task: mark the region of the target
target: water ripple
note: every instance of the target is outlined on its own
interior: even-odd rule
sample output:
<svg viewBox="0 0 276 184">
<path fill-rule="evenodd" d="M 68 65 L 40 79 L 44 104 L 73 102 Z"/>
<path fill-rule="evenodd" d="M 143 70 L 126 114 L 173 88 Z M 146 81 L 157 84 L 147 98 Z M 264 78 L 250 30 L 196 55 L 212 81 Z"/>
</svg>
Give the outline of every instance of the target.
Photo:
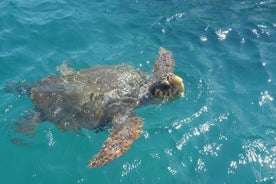
<svg viewBox="0 0 276 184">
<path fill-rule="evenodd" d="M 195 119 L 199 117 L 200 117 L 201 114 L 205 112 L 208 112 L 208 108 L 207 106 L 203 106 L 200 110 L 192 115 L 190 116 L 192 117 L 188 117 L 182 120 L 178 120 L 174 122 L 173 122 L 172 126 L 176 129 L 180 129 L 184 123 L 185 124 L 192 122 Z"/>
<path fill-rule="evenodd" d="M 194 128 L 190 129 L 188 133 L 183 134 L 181 139 L 176 143 L 176 147 L 178 150 L 182 150 L 183 146 L 193 137 L 196 137 L 202 135 L 200 134 L 205 134 L 207 132 L 211 129 L 211 127 L 215 126 L 218 122 L 223 122 L 221 121 L 227 120 L 230 114 L 229 113 L 225 113 L 218 116 L 218 117 L 211 121 L 208 121 Z"/>
<path fill-rule="evenodd" d="M 133 170 L 140 166 L 142 161 L 140 160 L 135 160 L 131 163 L 127 162 L 128 163 L 123 164 L 122 168 L 123 168 L 122 174 L 121 175 L 122 177 L 127 175 Z"/>
</svg>

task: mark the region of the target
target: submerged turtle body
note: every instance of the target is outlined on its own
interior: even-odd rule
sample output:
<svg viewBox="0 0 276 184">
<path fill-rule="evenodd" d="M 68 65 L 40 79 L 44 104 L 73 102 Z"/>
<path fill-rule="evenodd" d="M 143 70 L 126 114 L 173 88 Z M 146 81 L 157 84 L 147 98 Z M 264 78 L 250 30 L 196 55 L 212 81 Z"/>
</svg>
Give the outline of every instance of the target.
<svg viewBox="0 0 276 184">
<path fill-rule="evenodd" d="M 108 123 L 112 122 L 112 118 L 116 115 L 125 113 L 125 112 L 134 108 L 139 104 L 139 99 L 138 99 L 140 87 L 145 83 L 147 76 L 144 72 L 139 71 L 128 65 L 119 65 L 115 66 L 97 66 L 90 69 L 72 73 L 68 75 L 56 76 L 50 76 L 40 81 L 31 88 L 31 97 L 33 102 L 37 109 L 40 109 L 46 119 L 56 123 L 61 129 L 77 129 L 81 128 L 94 129 L 100 126 L 102 127 Z"/>
<path fill-rule="evenodd" d="M 165 49 L 161 48 L 152 70 L 152 74 L 150 75 L 135 69 L 131 66 L 127 65 L 103 66 L 97 66 L 90 69 L 80 71 L 76 71 L 64 64 L 57 68 L 61 72 L 61 76 L 52 75 L 43 79 L 35 84 L 30 88 L 30 95 L 36 109 L 30 111 L 25 117 L 16 123 L 16 130 L 27 134 L 40 122 L 47 120 L 54 122 L 61 130 L 77 130 L 81 128 L 92 129 L 100 128 L 109 124 L 112 126 L 112 130 L 108 138 L 104 143 L 101 150 L 89 161 L 88 167 L 96 167 L 106 164 L 125 153 L 134 141 L 139 137 L 143 123 L 142 119 L 133 114 L 132 110 L 140 105 L 150 102 L 155 97 L 161 98 L 181 95 L 184 91 L 184 85 L 182 79 L 172 73 L 175 63 L 171 53 Z"/>
</svg>

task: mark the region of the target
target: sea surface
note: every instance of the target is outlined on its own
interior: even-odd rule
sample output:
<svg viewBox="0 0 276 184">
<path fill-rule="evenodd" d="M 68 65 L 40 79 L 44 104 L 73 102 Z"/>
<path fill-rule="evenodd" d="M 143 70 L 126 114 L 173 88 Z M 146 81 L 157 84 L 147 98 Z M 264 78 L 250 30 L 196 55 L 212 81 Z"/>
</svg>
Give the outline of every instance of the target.
<svg viewBox="0 0 276 184">
<path fill-rule="evenodd" d="M 206 184 L 221 183 L 276 183 L 276 26 L 276 0 L 257 1 L 253 0 L 240 1 L 234 0 L 121 0 L 1 0 L 0 5 L 0 161 L 0 183 L 11 184 L 26 183 L 43 184 L 66 183 L 70 184 L 101 183 L 146 183 Z M 109 134 L 107 130 L 98 132 L 83 129 L 79 132 L 59 130 L 56 125 L 48 121 L 39 124 L 36 128 L 36 136 L 28 137 L 18 133 L 13 128 L 16 121 L 21 118 L 34 107 L 29 97 L 15 92 L 9 93 L 4 91 L 5 86 L 15 81 L 23 82 L 32 84 L 51 74 L 58 74 L 55 68 L 66 61 L 68 65 L 78 70 L 92 67 L 99 64 L 106 65 L 126 63 L 150 73 L 160 47 L 165 47 L 173 53 L 176 63 L 174 72 L 183 78 L 185 83 L 185 93 L 183 97 L 159 104 L 153 104 L 136 109 L 135 113 L 144 119 L 143 133 L 126 154 L 105 166 L 91 169 L 87 167 L 88 161 L 98 151 Z"/>
</svg>

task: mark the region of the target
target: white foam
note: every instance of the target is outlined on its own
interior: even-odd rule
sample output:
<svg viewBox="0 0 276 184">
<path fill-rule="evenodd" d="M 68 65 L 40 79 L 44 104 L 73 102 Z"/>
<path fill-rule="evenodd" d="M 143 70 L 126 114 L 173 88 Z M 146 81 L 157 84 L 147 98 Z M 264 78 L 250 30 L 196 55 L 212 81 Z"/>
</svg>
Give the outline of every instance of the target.
<svg viewBox="0 0 276 184">
<path fill-rule="evenodd" d="M 218 38 L 220 41 L 225 40 L 229 32 L 230 32 L 233 30 L 230 28 L 226 30 L 222 30 L 220 29 L 215 32 L 217 34 Z"/>
<path fill-rule="evenodd" d="M 259 99 L 259 102 L 258 102 L 260 106 L 262 106 L 267 103 L 272 101 L 275 99 L 267 92 L 269 91 L 263 91 L 265 92 L 261 92 L 260 95 L 261 95 Z"/>
</svg>

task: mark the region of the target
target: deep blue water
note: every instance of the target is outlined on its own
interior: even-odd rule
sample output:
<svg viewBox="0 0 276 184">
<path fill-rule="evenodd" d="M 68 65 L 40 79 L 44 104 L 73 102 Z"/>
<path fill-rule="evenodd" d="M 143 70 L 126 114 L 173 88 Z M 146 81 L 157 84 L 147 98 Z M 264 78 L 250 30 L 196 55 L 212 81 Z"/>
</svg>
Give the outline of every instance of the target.
<svg viewBox="0 0 276 184">
<path fill-rule="evenodd" d="M 123 1 L 117 0 L 76 0 L 1 0 L 0 5 L 0 154 L 0 169 L 1 183 L 158 183 L 276 183 L 276 51 L 276 0 L 254 1 L 216 1 L 154 0 L 150 1 L 132 0 Z M 126 63 L 149 72 L 161 46 L 171 50 L 176 61 L 175 73 L 183 77 L 186 89 L 184 97 L 165 104 L 147 106 L 137 109 L 136 113 L 145 120 L 144 133 L 125 155 L 115 160 L 108 165 L 94 169 L 87 168 L 87 161 L 97 152 L 108 135 L 107 131 L 97 133 L 85 129 L 78 133 L 61 131 L 52 122 L 45 122 L 36 127 L 37 135 L 31 138 L 20 135 L 13 130 L 13 123 L 34 107 L 29 97 L 3 91 L 4 86 L 11 81 L 23 81 L 33 83 L 52 73 L 56 73 L 56 67 L 66 61 L 76 69 L 87 68 L 97 64 L 113 64 Z M 15 137 L 24 138 L 26 145 L 16 145 L 10 140 Z"/>
</svg>

